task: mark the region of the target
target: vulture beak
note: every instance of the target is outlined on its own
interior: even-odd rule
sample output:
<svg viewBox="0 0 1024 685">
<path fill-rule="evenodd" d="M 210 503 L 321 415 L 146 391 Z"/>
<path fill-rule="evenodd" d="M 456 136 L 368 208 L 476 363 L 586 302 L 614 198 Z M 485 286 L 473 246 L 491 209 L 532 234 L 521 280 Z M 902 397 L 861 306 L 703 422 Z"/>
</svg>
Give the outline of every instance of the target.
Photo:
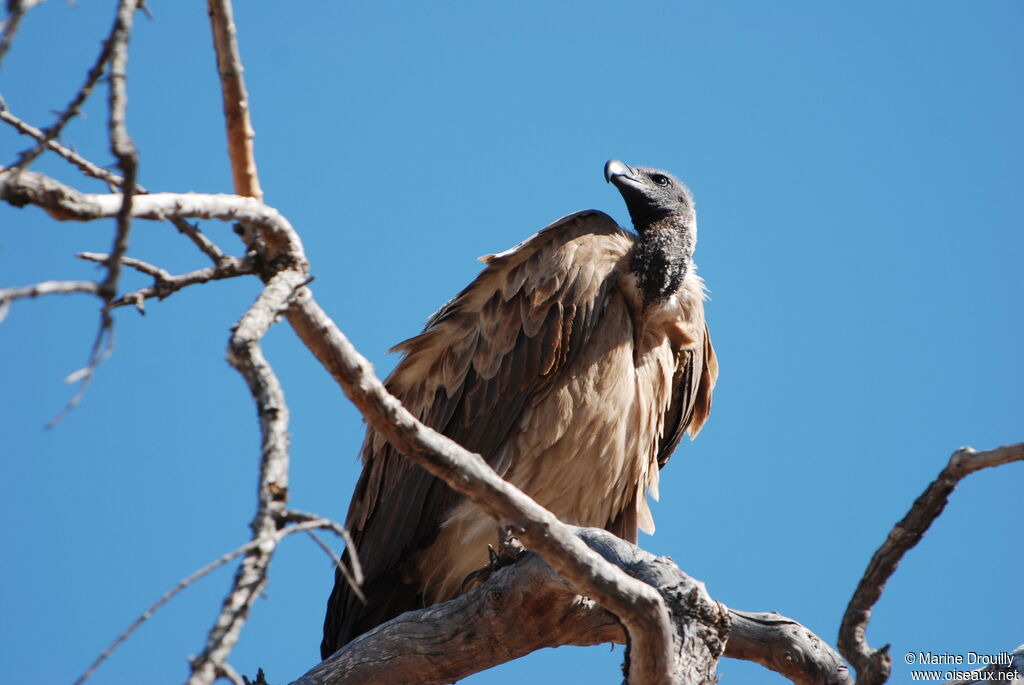
<svg viewBox="0 0 1024 685">
<path fill-rule="evenodd" d="M 620 181 L 629 181 L 636 183 L 638 180 L 633 169 L 620 160 L 612 159 L 607 162 L 604 168 L 604 173 L 606 181 L 620 187 Z M 621 179 L 619 182 L 615 179 Z"/>
</svg>

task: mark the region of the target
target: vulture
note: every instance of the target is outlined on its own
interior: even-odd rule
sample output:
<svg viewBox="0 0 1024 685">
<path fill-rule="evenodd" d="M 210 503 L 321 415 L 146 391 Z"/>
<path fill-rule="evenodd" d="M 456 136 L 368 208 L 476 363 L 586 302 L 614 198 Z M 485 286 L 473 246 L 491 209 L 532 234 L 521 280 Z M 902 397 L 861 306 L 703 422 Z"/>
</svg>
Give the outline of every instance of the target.
<svg viewBox="0 0 1024 685">
<path fill-rule="evenodd" d="M 696 213 L 689 189 L 670 173 L 611 160 L 604 166 L 605 179 L 619 189 L 636 232 L 624 231 L 607 213 L 584 210 L 558 220 L 507 251 L 480 258 L 486 266 L 476 279 L 428 320 L 422 333 L 392 348 L 403 355 L 385 385 L 418 419 L 483 457 L 501 475 L 568 524 L 601 528 L 634 543 L 640 530 L 655 530 L 646 495 L 658 496 L 659 473 L 686 431 L 694 438 L 708 417 L 718 366 L 705 321 L 703 281 L 695 272 Z M 363 467 L 345 520 L 365 574 L 362 602 L 338 571 L 327 607 L 321 653 L 324 659 L 358 636 L 404 612 L 448 600 L 460 594 L 465 578 L 488 564 L 488 543 L 494 541 L 497 522 L 399 452 L 370 426 L 361 452 Z"/>
</svg>

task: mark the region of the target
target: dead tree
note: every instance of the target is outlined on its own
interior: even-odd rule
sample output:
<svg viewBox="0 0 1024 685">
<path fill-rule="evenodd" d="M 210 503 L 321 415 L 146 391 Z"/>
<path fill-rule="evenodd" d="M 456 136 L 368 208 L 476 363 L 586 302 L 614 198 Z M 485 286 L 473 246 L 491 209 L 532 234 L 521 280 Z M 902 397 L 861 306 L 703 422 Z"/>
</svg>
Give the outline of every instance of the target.
<svg viewBox="0 0 1024 685">
<path fill-rule="evenodd" d="M 0 199 L 14 206 L 39 208 L 58 221 L 117 219 L 109 253 L 79 255 L 104 266 L 103 277 L 93 281 L 49 281 L 0 289 L 0 319 L 15 300 L 53 294 L 82 293 L 97 297 L 102 304 L 95 341 L 69 408 L 78 403 L 109 347 L 117 309 L 168 297 L 185 288 L 229 278 L 256 277 L 263 283 L 260 295 L 241 315 L 228 344 L 228 360 L 245 380 L 258 412 L 261 441 L 258 499 L 250 541 L 188 577 L 150 608 L 79 678 L 82 683 L 145 618 L 184 588 L 213 569 L 240 558 L 234 580 L 200 654 L 192 660 L 189 684 L 211 683 L 219 678 L 243 682 L 228 660 L 255 600 L 265 587 L 278 542 L 294 533 L 324 529 L 348 538 L 342 527 L 328 518 L 299 511 L 289 505 L 288 409 L 277 377 L 260 344 L 270 327 L 283 318 L 367 420 L 403 453 L 488 512 L 531 551 L 524 555 L 509 541 L 500 567 L 478 588 L 450 602 L 405 614 L 361 637 L 298 679 L 296 683 L 448 682 L 547 646 L 617 642 L 628 645 L 625 675 L 631 685 L 714 682 L 720 656 L 756 661 L 798 683 L 852 683 L 841 658 L 823 641 L 795 621 L 773 613 L 752 613 L 724 607 L 666 557 L 655 557 L 602 531 L 569 527 L 498 476 L 477 456 L 413 418 L 386 390 L 370 366 L 318 304 L 310 287 L 309 263 L 297 231 L 282 214 L 263 201 L 256 166 L 241 59 L 229 0 L 208 0 L 236 195 L 151 192 L 136 183 L 139 154 L 130 137 L 126 115 L 127 46 L 141 1 L 118 0 L 112 27 L 82 86 L 47 128 L 36 128 L 3 107 L 0 118 L 34 141 L 12 164 L 0 170 Z M 888 678 L 890 659 L 885 650 L 869 649 L 864 635 L 871 609 L 903 554 L 917 542 L 940 511 L 959 479 L 978 469 L 1024 458 L 1024 444 L 983 452 L 960 449 L 875 554 L 846 614 L 838 643 L 859 675 L 857 683 L 882 683 Z M 128 255 L 128 240 L 136 220 L 169 222 L 212 262 L 208 267 L 177 275 Z M 107 135 L 119 175 L 94 164 L 60 142 L 61 132 L 105 76 L 109 82 Z M 54 153 L 111 187 L 109 194 L 88 194 L 28 168 L 44 152 Z M 242 253 L 231 256 L 189 221 L 197 219 L 235 222 Z M 0 40 L 0 58 L 11 47 L 20 21 L 36 1 L 11 2 Z M 125 293 L 120 287 L 125 267 L 152 277 L 151 285 Z M 361 581 L 359 566 L 341 567 L 355 585 Z M 507 631 L 509 623 L 530 629 Z"/>
</svg>

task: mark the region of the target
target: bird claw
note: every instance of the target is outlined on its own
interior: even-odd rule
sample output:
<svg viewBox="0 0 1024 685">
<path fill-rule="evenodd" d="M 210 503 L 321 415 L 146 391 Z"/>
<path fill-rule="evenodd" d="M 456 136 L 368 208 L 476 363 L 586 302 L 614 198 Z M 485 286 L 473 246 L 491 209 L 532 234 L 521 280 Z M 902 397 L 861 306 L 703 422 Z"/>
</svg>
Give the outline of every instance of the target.
<svg viewBox="0 0 1024 685">
<path fill-rule="evenodd" d="M 489 559 L 487 565 L 467 575 L 463 581 L 461 590 L 463 593 L 475 588 L 487 581 L 493 573 L 501 569 L 514 564 L 526 554 L 527 550 L 517 538 L 512 534 L 511 529 L 499 527 L 498 532 L 499 541 L 497 551 L 492 545 L 488 544 L 488 555 Z"/>
</svg>

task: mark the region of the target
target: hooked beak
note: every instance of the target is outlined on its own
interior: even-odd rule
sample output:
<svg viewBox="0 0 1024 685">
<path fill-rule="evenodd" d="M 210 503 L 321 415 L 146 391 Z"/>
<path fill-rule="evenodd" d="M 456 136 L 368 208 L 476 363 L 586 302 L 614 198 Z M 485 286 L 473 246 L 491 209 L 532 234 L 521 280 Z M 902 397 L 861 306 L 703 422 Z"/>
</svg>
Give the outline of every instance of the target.
<svg viewBox="0 0 1024 685">
<path fill-rule="evenodd" d="M 618 188 L 619 184 L 615 179 L 627 180 L 635 183 L 639 180 L 636 178 L 634 170 L 620 160 L 612 159 L 605 164 L 604 170 L 605 182 L 614 183 Z"/>
</svg>

